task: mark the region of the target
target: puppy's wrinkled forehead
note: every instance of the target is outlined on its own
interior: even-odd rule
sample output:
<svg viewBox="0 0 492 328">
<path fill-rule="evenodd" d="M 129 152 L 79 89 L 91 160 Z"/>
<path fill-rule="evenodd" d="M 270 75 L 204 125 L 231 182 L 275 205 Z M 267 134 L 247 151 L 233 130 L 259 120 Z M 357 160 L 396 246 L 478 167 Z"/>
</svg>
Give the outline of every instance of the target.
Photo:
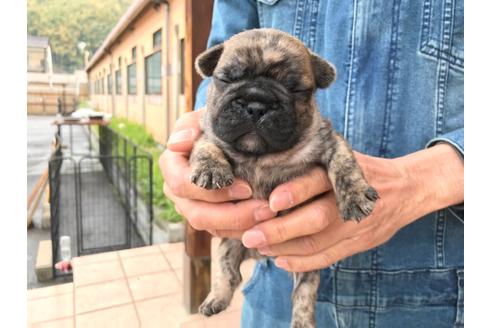
<svg viewBox="0 0 492 328">
<path fill-rule="evenodd" d="M 224 50 L 216 68 L 215 74 L 219 77 L 232 81 L 260 76 L 268 77 L 287 84 L 295 82 L 301 82 L 305 87 L 310 87 L 314 84 L 311 72 L 309 51 L 300 41 L 286 33 L 275 30 L 250 30 L 234 36 L 229 39 L 224 45 Z"/>
</svg>

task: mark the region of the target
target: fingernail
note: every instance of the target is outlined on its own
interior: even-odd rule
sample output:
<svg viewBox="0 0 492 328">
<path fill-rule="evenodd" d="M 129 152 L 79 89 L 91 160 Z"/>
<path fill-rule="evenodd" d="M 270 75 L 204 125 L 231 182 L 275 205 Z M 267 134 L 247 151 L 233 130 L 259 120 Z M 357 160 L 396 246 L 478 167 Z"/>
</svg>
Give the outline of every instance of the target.
<svg viewBox="0 0 492 328">
<path fill-rule="evenodd" d="M 265 246 L 261 247 L 257 249 L 260 254 L 266 256 L 272 255 L 271 254 L 271 252 L 269 247 L 268 246 Z"/>
<path fill-rule="evenodd" d="M 263 246 L 266 242 L 266 240 L 264 234 L 259 230 L 251 230 L 247 231 L 243 234 L 242 241 L 245 247 L 250 248 L 254 248 Z"/>
<path fill-rule="evenodd" d="M 270 201 L 270 206 L 273 211 L 278 211 L 290 208 L 294 205 L 293 199 L 291 193 L 287 191 L 284 191 L 273 195 L 271 200 Z"/>
<path fill-rule="evenodd" d="M 234 199 L 243 199 L 248 198 L 252 196 L 252 191 L 250 187 L 248 185 L 244 184 L 235 184 L 228 188 L 228 196 Z"/>
<path fill-rule="evenodd" d="M 269 219 L 270 219 L 276 216 L 276 212 L 274 212 L 270 209 L 269 205 L 264 205 L 255 209 L 254 213 L 254 217 L 256 221 L 263 221 Z"/>
<path fill-rule="evenodd" d="M 174 133 L 169 137 L 168 144 L 175 144 L 191 140 L 193 137 L 194 131 L 191 129 L 184 129 L 186 130 L 181 130 Z"/>
<path fill-rule="evenodd" d="M 288 269 L 289 267 L 287 260 L 279 258 L 278 258 L 276 259 L 275 260 L 275 265 L 280 268 L 284 269 Z"/>
</svg>

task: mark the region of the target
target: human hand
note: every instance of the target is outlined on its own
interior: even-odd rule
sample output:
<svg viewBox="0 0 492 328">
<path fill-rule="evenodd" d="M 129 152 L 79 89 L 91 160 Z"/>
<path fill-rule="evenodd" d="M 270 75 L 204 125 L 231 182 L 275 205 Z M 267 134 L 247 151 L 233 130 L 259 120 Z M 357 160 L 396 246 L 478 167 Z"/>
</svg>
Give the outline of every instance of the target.
<svg viewBox="0 0 492 328">
<path fill-rule="evenodd" d="M 204 109 L 194 112 L 186 113 L 180 117 L 176 123 L 175 128 L 168 141 L 167 148 L 161 156 L 159 162 L 160 167 L 164 180 L 164 194 L 174 202 L 177 212 L 184 216 L 193 227 L 198 230 L 206 230 L 217 236 L 240 239 L 244 230 L 251 228 L 259 221 L 274 217 L 276 213 L 271 211 L 267 201 L 263 201 L 250 199 L 252 194 L 251 187 L 244 181 L 236 179 L 231 186 L 217 190 L 206 190 L 191 183 L 190 177 L 191 171 L 188 161 L 189 155 L 193 147 L 193 143 L 198 139 L 201 133 L 199 121 Z"/>
<path fill-rule="evenodd" d="M 299 204 L 304 204 L 278 219 L 265 221 L 245 232 L 242 239 L 245 246 L 258 249 L 262 255 L 276 256 L 275 264 L 288 271 L 301 272 L 325 268 L 336 262 L 354 254 L 368 250 L 382 244 L 391 238 L 399 229 L 430 212 L 461 202 L 463 198 L 463 163 L 451 146 L 443 144 L 398 159 L 383 159 L 355 153 L 356 158 L 367 180 L 378 192 L 380 197 L 371 215 L 358 223 L 354 221 L 343 222 L 339 215 L 331 185 L 324 169 L 316 168 L 309 173 L 277 187 L 270 195 L 269 202 L 272 210 L 279 211 L 291 208 Z"/>
</svg>

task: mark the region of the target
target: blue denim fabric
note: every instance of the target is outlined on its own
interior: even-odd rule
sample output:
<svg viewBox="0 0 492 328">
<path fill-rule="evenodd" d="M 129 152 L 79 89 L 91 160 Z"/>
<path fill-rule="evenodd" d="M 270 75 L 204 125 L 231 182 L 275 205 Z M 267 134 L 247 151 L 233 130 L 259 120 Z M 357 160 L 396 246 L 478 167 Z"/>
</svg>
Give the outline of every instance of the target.
<svg viewBox="0 0 492 328">
<path fill-rule="evenodd" d="M 430 147 L 439 142 L 448 142 L 464 157 L 463 104 L 464 55 L 463 0 L 215 0 L 209 46 L 222 42 L 240 31 L 260 27 L 272 27 L 283 30 L 299 38 L 311 49 L 334 64 L 337 69 L 337 80 L 329 89 L 317 91 L 319 109 L 347 139 L 355 150 L 374 156 L 392 158 Z M 350 257 L 323 271 L 317 306 L 318 327 L 458 327 L 463 325 L 463 246 L 464 206 L 454 206 L 428 215 L 404 228 L 385 244 L 372 250 Z M 245 298 L 242 320 L 242 327 L 288 327 L 290 322 L 292 280 L 286 272 L 275 267 L 271 259 L 258 263 L 252 278 L 244 289 Z M 206 79 L 197 92 L 197 108 L 205 105 Z"/>
</svg>

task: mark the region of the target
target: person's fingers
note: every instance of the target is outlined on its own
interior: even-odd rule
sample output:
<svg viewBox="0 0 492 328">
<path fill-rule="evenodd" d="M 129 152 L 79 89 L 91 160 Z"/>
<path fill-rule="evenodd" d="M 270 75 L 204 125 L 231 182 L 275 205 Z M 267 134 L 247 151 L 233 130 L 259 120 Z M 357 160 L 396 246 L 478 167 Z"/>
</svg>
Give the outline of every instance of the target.
<svg viewBox="0 0 492 328">
<path fill-rule="evenodd" d="M 279 211 L 291 208 L 308 200 L 322 193 L 332 189 L 331 184 L 327 175 L 326 169 L 320 167 L 316 167 L 304 175 L 296 178 L 275 188 L 270 195 L 269 200 L 270 208 L 275 211 Z"/>
<path fill-rule="evenodd" d="M 227 238 L 241 240 L 242 234 L 243 236 L 244 231 L 236 230 L 207 230 L 209 233 L 216 237 L 223 238 Z"/>
<path fill-rule="evenodd" d="M 251 199 L 234 203 L 230 202 L 218 203 L 212 203 L 184 198 L 181 198 L 174 195 L 165 184 L 164 191 L 169 198 L 176 204 L 182 214 L 195 229 L 200 230 L 245 230 L 251 228 L 257 221 L 255 218 L 255 212 L 262 209 L 267 205 L 266 201 L 257 200 Z M 277 213 L 271 212 L 270 216 L 274 217 Z"/>
<path fill-rule="evenodd" d="M 347 257 L 362 251 L 364 251 L 364 247 L 355 240 L 349 239 L 344 239 L 332 247 L 331 247 L 316 254 L 308 256 L 283 256 L 275 258 L 275 265 L 287 271 L 294 272 L 304 272 L 311 271 L 328 267 L 337 262 Z"/>
<path fill-rule="evenodd" d="M 236 179 L 231 186 L 217 190 L 207 190 L 192 183 L 190 177 L 191 173 L 191 169 L 189 165 L 188 160 L 184 155 L 166 150 L 161 156 L 159 160 L 160 167 L 163 178 L 167 185 L 174 195 L 181 198 L 186 198 L 211 202 L 222 202 L 226 201 L 251 198 L 252 193 L 250 186 L 244 181 Z"/>
<path fill-rule="evenodd" d="M 269 256 L 285 256 L 290 255 L 303 256 L 312 255 L 330 247 L 331 247 L 342 240 L 348 238 L 357 239 L 373 228 L 372 226 L 364 226 L 366 227 L 355 226 L 349 222 L 345 223 L 338 219 L 331 222 L 327 228 L 321 232 L 285 241 L 281 243 L 260 247 L 258 250 L 262 255 Z"/>
<path fill-rule="evenodd" d="M 343 221 L 340 217 L 336 204 L 335 196 L 333 192 L 329 192 L 318 199 L 322 202 L 321 208 L 325 206 L 324 210 L 328 215 L 329 224 L 324 228 L 313 234 L 307 234 L 301 237 L 295 238 L 289 238 L 285 241 L 274 244 L 273 243 L 262 246 L 258 249 L 261 254 L 269 256 L 296 255 L 311 255 L 334 245 L 344 239 L 349 238 L 357 238 L 378 226 L 378 222 L 372 217 L 368 217 L 360 222 L 352 221 Z M 299 213 L 299 221 L 309 225 L 309 220 Z M 306 205 L 288 214 L 298 214 L 295 212 L 310 205 Z"/>
<path fill-rule="evenodd" d="M 177 152 L 183 152 L 187 153 L 191 152 L 194 143 L 201 133 L 200 124 L 200 119 L 202 114 L 204 110 L 202 109 L 197 111 L 185 113 L 176 121 L 174 129 L 168 140 L 167 144 L 167 148 L 172 151 Z"/>
<path fill-rule="evenodd" d="M 244 233 L 242 240 L 244 245 L 249 248 L 255 248 L 279 243 L 302 236 L 310 235 L 322 231 L 332 221 L 339 219 L 338 211 L 334 202 L 329 199 L 328 195 L 323 195 L 303 206 L 277 219 L 269 220 L 259 224 Z"/>
</svg>

